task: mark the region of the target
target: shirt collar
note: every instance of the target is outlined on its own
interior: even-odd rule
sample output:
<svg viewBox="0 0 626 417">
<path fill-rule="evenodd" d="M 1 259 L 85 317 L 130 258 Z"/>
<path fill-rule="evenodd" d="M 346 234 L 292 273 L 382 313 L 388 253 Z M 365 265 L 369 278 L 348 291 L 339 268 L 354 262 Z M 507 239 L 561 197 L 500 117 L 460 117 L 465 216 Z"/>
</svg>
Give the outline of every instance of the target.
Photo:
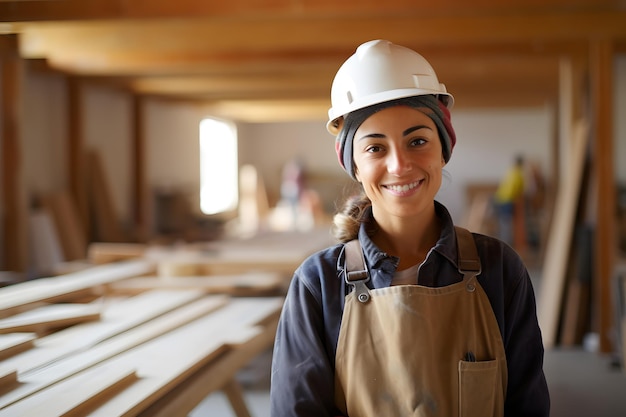
<svg viewBox="0 0 626 417">
<path fill-rule="evenodd" d="M 359 240 L 363 249 L 364 255 L 370 268 L 379 268 L 386 269 L 391 268 L 392 274 L 398 266 L 399 259 L 384 252 L 372 241 L 368 234 L 368 229 L 370 229 L 373 221 L 372 209 L 369 207 L 365 215 L 367 220 L 361 224 L 359 232 Z M 433 249 L 451 262 L 456 268 L 458 265 L 458 254 L 456 242 L 456 234 L 454 228 L 454 224 L 448 210 L 439 202 L 435 201 L 435 212 L 441 223 L 442 228 L 440 236 Z M 391 262 L 382 262 L 388 260 Z"/>
</svg>

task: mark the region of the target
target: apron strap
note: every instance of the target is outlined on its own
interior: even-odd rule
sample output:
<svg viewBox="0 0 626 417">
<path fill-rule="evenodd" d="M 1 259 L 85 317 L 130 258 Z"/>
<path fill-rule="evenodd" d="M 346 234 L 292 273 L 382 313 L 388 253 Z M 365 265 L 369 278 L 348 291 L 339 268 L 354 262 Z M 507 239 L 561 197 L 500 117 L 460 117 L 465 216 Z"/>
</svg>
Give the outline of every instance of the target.
<svg viewBox="0 0 626 417">
<path fill-rule="evenodd" d="M 357 299 L 363 303 L 367 302 L 370 298 L 369 291 L 366 284 L 370 279 L 369 273 L 365 265 L 362 249 L 358 239 L 354 239 L 345 244 L 345 253 L 346 265 L 344 273 L 345 275 L 345 282 L 350 285 L 354 286 Z"/>
<path fill-rule="evenodd" d="M 355 288 L 357 299 L 364 304 L 370 299 L 369 290 L 365 284 L 370 280 L 369 272 L 366 267 L 362 250 L 358 238 L 345 243 L 345 253 L 346 265 L 344 273 L 345 275 L 345 282 Z M 481 273 L 481 265 L 474 239 L 470 231 L 459 226 L 455 226 L 457 240 L 458 258 L 458 264 L 459 272 L 464 275 L 464 279 L 467 283 L 467 290 L 471 292 L 475 290 L 475 286 L 474 282 L 475 277 Z"/>
<path fill-rule="evenodd" d="M 481 263 L 473 236 L 469 230 L 455 225 L 455 229 L 457 238 L 458 264 L 459 272 L 463 274 L 467 284 L 466 289 L 472 293 L 475 289 L 474 278 L 481 273 Z"/>
</svg>

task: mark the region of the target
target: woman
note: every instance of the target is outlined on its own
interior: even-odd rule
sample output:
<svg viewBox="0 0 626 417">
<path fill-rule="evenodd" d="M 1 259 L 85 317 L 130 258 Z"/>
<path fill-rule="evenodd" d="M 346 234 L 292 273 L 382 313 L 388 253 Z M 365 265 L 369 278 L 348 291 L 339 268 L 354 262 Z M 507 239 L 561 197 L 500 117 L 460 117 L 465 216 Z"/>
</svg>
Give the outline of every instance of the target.
<svg viewBox="0 0 626 417">
<path fill-rule="evenodd" d="M 536 316 L 535 300 L 528 273 L 519 256 L 500 240 L 455 228 L 447 209 L 434 199 L 442 180 L 442 170 L 452 153 L 456 140 L 449 113 L 453 101 L 427 61 L 412 50 L 381 40 L 364 43 L 340 68 L 333 83 L 327 129 L 337 136 L 335 149 L 343 169 L 363 186 L 363 196 L 349 200 L 335 219 L 335 232 L 341 243 L 312 255 L 294 272 L 277 331 L 272 367 L 271 417 L 316 416 L 385 417 L 408 416 L 549 416 L 549 396 L 542 368 L 543 346 Z"/>
</svg>

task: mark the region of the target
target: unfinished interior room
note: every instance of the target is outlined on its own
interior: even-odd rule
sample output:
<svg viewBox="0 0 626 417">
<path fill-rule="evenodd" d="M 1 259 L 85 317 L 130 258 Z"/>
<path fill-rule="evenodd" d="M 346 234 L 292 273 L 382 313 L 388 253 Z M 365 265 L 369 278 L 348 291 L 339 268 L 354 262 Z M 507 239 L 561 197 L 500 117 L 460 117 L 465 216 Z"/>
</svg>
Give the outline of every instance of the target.
<svg viewBox="0 0 626 417">
<path fill-rule="evenodd" d="M 524 262 L 531 280 L 544 351 L 543 366 L 553 417 L 626 417 L 626 3 L 622 0 L 337 1 L 317 0 L 151 1 L 91 0 L 0 0 L 0 416 L 158 416 L 283 417 L 270 412 L 273 349 L 280 318 L 295 270 L 310 256 L 340 243 L 333 233 L 333 220 L 343 203 L 361 190 L 338 160 L 335 138 L 327 129 L 333 80 L 340 66 L 365 42 L 382 39 L 422 54 L 455 101 L 449 110 L 457 141 L 434 199 L 446 208 L 455 224 L 478 234 L 503 239 L 504 228 L 493 199 L 517 156 L 525 160 L 524 192 L 514 199 L 508 244 Z"/>
</svg>

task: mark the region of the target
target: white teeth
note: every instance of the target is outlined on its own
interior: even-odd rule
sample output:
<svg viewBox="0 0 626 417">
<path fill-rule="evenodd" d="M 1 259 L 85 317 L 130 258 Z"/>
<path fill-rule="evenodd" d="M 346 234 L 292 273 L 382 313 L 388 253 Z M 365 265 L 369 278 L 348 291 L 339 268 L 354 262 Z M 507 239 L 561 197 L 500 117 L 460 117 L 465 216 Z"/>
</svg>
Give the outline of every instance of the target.
<svg viewBox="0 0 626 417">
<path fill-rule="evenodd" d="M 414 188 L 419 184 L 419 182 L 415 182 L 407 185 L 395 186 L 397 185 L 391 185 L 387 186 L 387 188 L 393 191 L 402 193 Z"/>
</svg>

